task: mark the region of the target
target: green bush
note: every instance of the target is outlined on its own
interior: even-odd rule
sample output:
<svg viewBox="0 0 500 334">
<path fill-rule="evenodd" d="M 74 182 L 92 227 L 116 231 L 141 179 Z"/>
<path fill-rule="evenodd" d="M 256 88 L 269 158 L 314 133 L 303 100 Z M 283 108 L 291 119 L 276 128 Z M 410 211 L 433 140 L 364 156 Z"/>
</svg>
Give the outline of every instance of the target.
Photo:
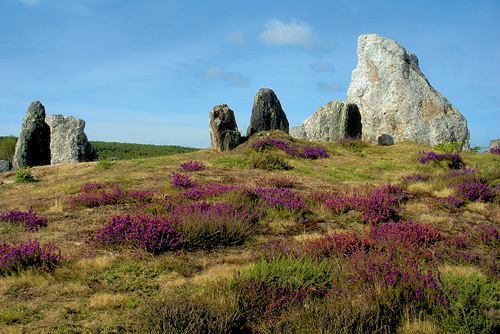
<svg viewBox="0 0 500 334">
<path fill-rule="evenodd" d="M 240 274 L 240 278 L 245 279 L 254 279 L 266 282 L 271 285 L 289 290 L 297 289 L 301 287 L 306 288 L 316 286 L 321 286 L 332 282 L 332 269 L 329 263 L 326 259 L 321 261 L 316 260 L 306 257 L 295 258 L 291 257 L 278 256 L 268 261 L 264 259 Z"/>
<path fill-rule="evenodd" d="M 103 159 L 99 159 L 97 163 L 96 164 L 96 168 L 101 169 L 108 169 L 115 163 L 112 161 Z"/>
<path fill-rule="evenodd" d="M 438 143 L 438 144 L 434 146 L 434 149 L 438 151 L 442 152 L 446 154 L 452 154 L 458 151 L 462 143 L 460 142 L 441 142 L 443 143 Z"/>
<path fill-rule="evenodd" d="M 449 309 L 445 309 L 440 316 L 440 322 L 445 330 L 454 333 L 498 333 L 500 330 L 500 320 L 497 315 L 496 320 L 493 315 L 498 313 L 500 309 L 500 286 L 499 282 L 488 282 L 486 278 L 482 278 L 475 274 L 473 274 L 468 277 L 457 275 L 443 275 L 443 279 L 444 283 L 456 291 L 448 293 L 447 297 L 451 300 Z"/>
<path fill-rule="evenodd" d="M 29 183 L 36 182 L 36 181 L 30 172 L 30 171 L 29 167 L 24 167 L 17 170 L 14 179 L 16 183 Z"/>
<path fill-rule="evenodd" d="M 260 153 L 254 155 L 251 162 L 253 168 L 268 170 L 292 170 L 294 167 L 288 164 L 285 159 L 280 156 L 273 155 L 269 153 Z"/>
</svg>

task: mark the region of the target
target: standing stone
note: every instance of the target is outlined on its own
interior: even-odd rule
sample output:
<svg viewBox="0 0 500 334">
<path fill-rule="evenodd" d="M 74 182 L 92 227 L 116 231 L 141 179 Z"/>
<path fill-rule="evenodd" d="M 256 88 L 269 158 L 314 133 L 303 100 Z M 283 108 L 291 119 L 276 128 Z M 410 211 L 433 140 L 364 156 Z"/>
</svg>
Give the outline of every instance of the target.
<svg viewBox="0 0 500 334">
<path fill-rule="evenodd" d="M 38 101 L 34 101 L 29 106 L 23 120 L 22 129 L 17 142 L 13 159 L 13 168 L 17 169 L 29 166 L 50 165 L 50 128 L 45 122 L 45 107 Z"/>
<path fill-rule="evenodd" d="M 240 143 L 241 135 L 238 129 L 233 110 L 232 110 L 225 104 L 220 104 L 213 107 L 213 108 L 209 113 L 209 128 L 212 147 L 220 151 L 232 150 Z"/>
<path fill-rule="evenodd" d="M 7 160 L 0 160 L 0 173 L 5 172 L 11 171 L 12 169 L 12 165 L 11 161 Z"/>
<path fill-rule="evenodd" d="M 378 137 L 378 145 L 383 146 L 390 146 L 394 145 L 394 140 L 391 136 L 386 134 L 382 134 L 382 135 Z"/>
<path fill-rule="evenodd" d="M 97 153 L 94 147 L 88 140 L 84 131 L 85 125 L 85 121 L 71 116 L 64 117 L 59 114 L 54 114 L 46 117 L 46 123 L 50 126 L 51 134 L 50 148 L 51 154 L 51 164 L 53 165 L 57 164 L 93 161 L 97 159 Z"/>
<path fill-rule="evenodd" d="M 491 149 L 500 148 L 500 139 L 495 139 L 497 140 L 491 140 L 489 144 L 489 149 Z"/>
<path fill-rule="evenodd" d="M 299 126 L 290 129 L 290 135 L 293 137 L 310 141 L 338 141 L 344 138 L 360 138 L 362 133 L 361 116 L 356 104 L 337 100 L 326 103 L 325 107 L 321 107 Z"/>
<path fill-rule="evenodd" d="M 247 129 L 247 137 L 259 131 L 281 130 L 287 133 L 289 132 L 289 124 L 286 116 L 276 95 L 272 89 L 262 88 L 255 94 L 249 127 Z"/>
<path fill-rule="evenodd" d="M 347 94 L 347 100 L 357 104 L 362 117 L 363 133 L 362 137 L 364 141 L 375 142 L 380 135 L 385 133 L 393 137 L 396 142 L 407 140 L 432 145 L 444 142 L 462 142 L 461 149 L 469 149 L 469 132 L 465 117 L 457 111 L 447 99 L 433 88 L 419 68 L 418 57 L 414 54 L 409 52 L 394 41 L 374 34 L 359 36 L 357 50 L 358 64 L 352 73 L 352 78 Z"/>
</svg>

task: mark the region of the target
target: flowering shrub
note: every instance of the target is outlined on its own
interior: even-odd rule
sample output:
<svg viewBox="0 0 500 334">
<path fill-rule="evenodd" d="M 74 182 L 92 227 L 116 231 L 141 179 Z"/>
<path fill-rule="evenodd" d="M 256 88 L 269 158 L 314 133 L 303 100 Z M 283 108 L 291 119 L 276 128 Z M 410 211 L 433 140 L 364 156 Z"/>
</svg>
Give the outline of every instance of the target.
<svg viewBox="0 0 500 334">
<path fill-rule="evenodd" d="M 309 241 L 305 244 L 304 249 L 306 253 L 316 256 L 325 257 L 323 256 L 329 257 L 333 255 L 345 255 L 350 256 L 359 251 L 366 251 L 371 247 L 371 242 L 367 237 L 361 236 L 354 232 L 340 233 L 334 232 L 321 238 L 311 241 Z"/>
<path fill-rule="evenodd" d="M 112 218 L 110 223 L 106 224 L 93 234 L 89 235 L 88 243 L 93 246 L 98 246 L 106 248 L 111 248 L 122 245 L 130 245 L 147 250 L 153 253 L 159 253 L 175 249 L 179 246 L 181 234 L 177 231 L 178 218 L 152 217 L 145 215 L 139 215 L 132 217 L 128 214 L 123 216 L 116 216 Z"/>
<path fill-rule="evenodd" d="M 182 163 L 180 165 L 179 171 L 202 171 L 206 169 L 202 162 L 192 161 L 188 161 L 190 162 Z"/>
<path fill-rule="evenodd" d="M 311 198 L 318 200 L 328 208 L 338 213 L 343 213 L 352 210 L 358 210 L 363 212 L 362 221 L 367 223 L 376 224 L 394 218 L 400 210 L 398 206 L 405 196 L 402 187 L 389 184 L 379 187 L 374 187 L 370 185 L 354 189 L 351 195 L 347 194 L 343 195 L 337 193 L 323 194 L 311 194 Z"/>
<path fill-rule="evenodd" d="M 499 154 L 500 156 L 500 147 L 492 147 L 494 148 L 490 148 L 488 152 L 494 154 Z"/>
<path fill-rule="evenodd" d="M 151 202 L 156 193 L 155 191 L 147 190 L 128 191 L 122 190 L 118 184 L 96 182 L 92 183 L 81 185 L 80 194 L 71 197 L 70 202 L 72 206 L 76 206 L 95 207 L 103 205 L 117 204 L 135 202 Z"/>
<path fill-rule="evenodd" d="M 455 194 L 447 197 L 440 201 L 448 208 L 452 210 L 457 208 L 467 202 L 480 201 L 487 202 L 491 201 L 495 199 L 496 195 L 490 188 L 488 184 L 469 182 L 468 181 L 455 185 L 451 185 L 449 186 L 455 188 Z"/>
<path fill-rule="evenodd" d="M 173 172 L 168 176 L 171 181 L 171 187 L 174 188 L 185 188 L 183 189 L 199 187 L 198 186 L 198 184 L 196 180 L 191 180 L 188 175 L 184 175 L 177 173 Z"/>
<path fill-rule="evenodd" d="M 5 242 L 0 243 L 0 275 L 3 275 L 20 272 L 19 271 L 31 268 L 47 272 L 51 272 L 59 265 L 63 262 L 63 258 L 59 251 L 56 250 L 55 246 L 49 243 L 40 246 L 39 241 L 29 239 L 27 243 L 14 244 L 10 245 Z"/>
<path fill-rule="evenodd" d="M 0 212 L 0 221 L 4 221 L 4 222 L 16 224 L 20 224 L 24 225 L 27 231 L 32 232 L 41 227 L 47 226 L 47 219 L 38 217 L 36 213 L 30 208 L 27 212 L 17 211 Z"/>
<path fill-rule="evenodd" d="M 422 164 L 424 164 L 428 161 L 438 161 L 447 160 L 449 168 L 454 169 L 458 169 L 462 167 L 463 163 L 460 156 L 458 152 L 456 152 L 452 154 L 438 154 L 434 152 L 430 152 L 426 153 L 423 151 L 419 151 L 419 155 L 418 162 Z"/>
<path fill-rule="evenodd" d="M 277 140 L 273 139 L 264 139 L 252 143 L 251 145 L 254 149 L 258 151 L 263 150 L 270 147 L 275 147 L 282 150 L 288 154 L 293 158 L 315 159 L 324 158 L 328 158 L 329 156 L 325 149 L 322 147 L 317 147 L 294 145 L 289 145 L 282 141 Z"/>
</svg>

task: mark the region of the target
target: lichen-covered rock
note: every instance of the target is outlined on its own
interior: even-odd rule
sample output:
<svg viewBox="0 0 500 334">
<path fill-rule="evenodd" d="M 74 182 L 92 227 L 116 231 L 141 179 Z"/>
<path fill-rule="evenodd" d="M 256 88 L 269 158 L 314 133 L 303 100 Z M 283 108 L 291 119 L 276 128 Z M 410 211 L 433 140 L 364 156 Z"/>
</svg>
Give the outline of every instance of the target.
<svg viewBox="0 0 500 334">
<path fill-rule="evenodd" d="M 247 129 L 247 136 L 250 136 L 255 133 L 260 131 L 279 130 L 289 133 L 289 122 L 274 91 L 266 88 L 262 88 L 255 94 L 250 123 Z"/>
<path fill-rule="evenodd" d="M 233 110 L 232 110 L 225 104 L 220 104 L 213 107 L 209 114 L 209 128 L 212 147 L 220 151 L 225 151 L 234 149 L 241 142 L 241 135 L 238 129 Z"/>
<path fill-rule="evenodd" d="M 385 146 L 389 146 L 394 145 L 394 140 L 391 136 L 386 134 L 382 134 L 382 135 L 378 137 L 378 145 Z"/>
<path fill-rule="evenodd" d="M 356 104 L 337 100 L 326 103 L 326 106 L 321 107 L 299 126 L 290 129 L 290 135 L 293 137 L 310 141 L 338 141 L 344 138 L 360 138 L 362 133 L 361 116 Z"/>
<path fill-rule="evenodd" d="M 7 172 L 12 170 L 12 165 L 11 161 L 7 160 L 0 160 L 0 173 Z"/>
<path fill-rule="evenodd" d="M 50 128 L 45 122 L 45 107 L 38 101 L 34 101 L 29 106 L 23 120 L 21 132 L 17 141 L 14 155 L 12 163 L 14 169 L 17 169 L 28 166 L 50 165 Z"/>
<path fill-rule="evenodd" d="M 375 142 L 380 135 L 385 133 L 393 137 L 395 142 L 407 140 L 432 145 L 444 142 L 461 142 L 462 149 L 469 149 L 469 132 L 465 117 L 457 111 L 449 101 L 432 87 L 425 76 L 420 70 L 417 56 L 406 50 L 394 41 L 374 34 L 359 36 L 357 50 L 358 64 L 352 73 L 351 81 L 347 94 L 347 100 L 358 105 L 362 117 L 363 133 L 362 137 L 364 141 Z"/>
<path fill-rule="evenodd" d="M 95 149 L 92 144 L 88 141 L 87 137 L 84 131 L 85 125 L 85 121 L 71 116 L 64 117 L 59 114 L 46 116 L 46 123 L 50 126 L 51 132 L 50 151 L 51 149 L 51 164 L 74 163 L 80 162 L 93 161 L 97 159 L 97 154 Z"/>
<path fill-rule="evenodd" d="M 489 144 L 489 149 L 491 149 L 500 148 L 500 139 L 495 139 L 497 140 L 491 140 Z"/>
</svg>

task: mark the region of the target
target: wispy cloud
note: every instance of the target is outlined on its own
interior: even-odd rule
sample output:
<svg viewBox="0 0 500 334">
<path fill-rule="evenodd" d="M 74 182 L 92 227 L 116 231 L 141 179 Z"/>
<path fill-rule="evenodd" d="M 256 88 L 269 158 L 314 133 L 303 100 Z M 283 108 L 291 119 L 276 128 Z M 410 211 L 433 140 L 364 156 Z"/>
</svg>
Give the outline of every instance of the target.
<svg viewBox="0 0 500 334">
<path fill-rule="evenodd" d="M 344 89 L 341 85 L 334 83 L 330 84 L 322 82 L 318 82 L 317 85 L 317 89 L 321 91 L 332 92 L 340 92 L 344 90 Z"/>
<path fill-rule="evenodd" d="M 312 48 L 318 45 L 318 42 L 316 38 L 313 34 L 311 28 L 308 24 L 292 23 L 285 23 L 276 19 L 274 19 L 265 24 L 265 30 L 259 35 L 259 39 L 265 44 L 270 45 L 294 45 L 307 48 Z"/>
<path fill-rule="evenodd" d="M 334 71 L 334 67 L 332 63 L 324 62 L 326 63 L 321 63 L 315 62 L 310 65 L 313 70 L 319 72 L 332 72 Z"/>
<path fill-rule="evenodd" d="M 227 41 L 233 43 L 240 44 L 244 42 L 244 36 L 242 32 L 238 30 L 231 33 L 226 39 Z"/>
<path fill-rule="evenodd" d="M 211 66 L 204 72 L 200 76 L 205 79 L 221 81 L 233 87 L 249 87 L 249 79 L 244 76 L 240 73 L 236 72 L 225 72 L 221 67 Z"/>
</svg>

